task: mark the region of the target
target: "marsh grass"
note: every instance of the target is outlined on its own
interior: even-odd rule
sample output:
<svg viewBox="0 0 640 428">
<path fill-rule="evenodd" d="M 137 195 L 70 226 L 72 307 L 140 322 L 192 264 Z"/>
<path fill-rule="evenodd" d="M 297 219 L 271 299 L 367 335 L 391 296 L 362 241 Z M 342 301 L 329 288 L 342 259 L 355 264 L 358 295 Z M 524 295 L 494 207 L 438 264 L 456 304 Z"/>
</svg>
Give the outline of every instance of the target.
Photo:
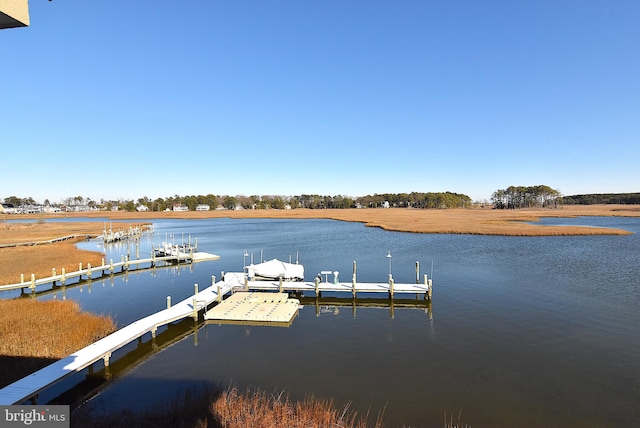
<svg viewBox="0 0 640 428">
<path fill-rule="evenodd" d="M 188 390 L 165 406 L 154 406 L 145 411 L 137 413 L 127 410 L 106 415 L 91 415 L 95 409 L 88 405 L 72 414 L 71 422 L 72 426 L 90 426 L 98 428 L 142 427 L 173 428 L 177 427 L 202 428 L 206 427 L 239 428 L 255 427 L 260 428 L 274 428 L 278 427 L 297 428 L 315 427 L 320 428 L 364 428 L 369 427 L 380 428 L 384 426 L 382 422 L 382 413 L 372 422 L 367 421 L 368 415 L 360 416 L 347 405 L 339 410 L 331 400 L 321 399 L 311 396 L 299 402 L 291 401 L 283 391 L 270 393 L 254 388 L 249 388 L 243 392 L 232 386 L 222 393 L 216 392 L 212 389 L 205 387 L 203 391 Z"/>
<path fill-rule="evenodd" d="M 39 301 L 27 299 L 14 299 L 12 300 L 0 300 L 0 355 L 2 359 L 2 366 L 0 370 L 0 386 L 5 386 L 58 359 L 66 357 L 116 330 L 115 322 L 109 317 L 95 315 L 81 311 L 77 302 L 52 300 L 48 301 Z"/>
</svg>

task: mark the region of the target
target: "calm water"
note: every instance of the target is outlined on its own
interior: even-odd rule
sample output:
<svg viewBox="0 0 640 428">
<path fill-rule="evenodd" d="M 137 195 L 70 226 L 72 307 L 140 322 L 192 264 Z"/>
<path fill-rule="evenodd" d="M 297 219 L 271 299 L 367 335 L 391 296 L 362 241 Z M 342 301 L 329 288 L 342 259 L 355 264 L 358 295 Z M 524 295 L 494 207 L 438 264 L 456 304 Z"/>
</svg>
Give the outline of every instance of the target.
<svg viewBox="0 0 640 428">
<path fill-rule="evenodd" d="M 433 262 L 434 298 L 432 308 L 404 309 L 305 306 L 289 328 L 208 324 L 181 333 L 184 337 L 124 369 L 96 399 L 105 410 L 144 406 L 174 398 L 179 391 L 209 382 L 219 385 L 256 386 L 268 391 L 285 390 L 294 400 L 310 394 L 333 399 L 339 407 L 350 401 L 352 409 L 374 415 L 383 408 L 387 426 L 442 426 L 444 412 L 462 413 L 461 421 L 476 427 L 576 427 L 637 426 L 640 415 L 640 219 L 618 218 L 545 219 L 544 224 L 574 224 L 624 228 L 636 234 L 628 236 L 561 237 L 500 237 L 456 235 L 429 235 L 389 232 L 352 223 L 323 220 L 238 220 L 224 219 L 155 221 L 155 236 L 142 239 L 140 246 L 141 257 L 148 255 L 153 241 L 198 239 L 200 250 L 221 255 L 221 260 L 178 269 L 172 268 L 137 273 L 66 290 L 43 298 L 76 298 L 87 311 L 111 314 L 121 326 L 165 307 L 167 294 L 176 302 L 191 295 L 195 282 L 206 287 L 222 271 L 240 271 L 245 261 L 276 258 L 295 261 L 297 254 L 309 281 L 321 270 L 339 270 L 342 281 L 350 280 L 353 260 L 357 261 L 358 281 L 385 281 L 389 268 L 387 252 L 391 250 L 393 275 L 397 283 L 415 281 L 415 261 L 420 261 L 423 273 L 429 273 Z M 103 249 L 96 241 L 82 244 L 117 260 L 122 252 L 135 253 L 134 246 Z M 253 255 L 244 259 L 245 249 Z"/>
</svg>

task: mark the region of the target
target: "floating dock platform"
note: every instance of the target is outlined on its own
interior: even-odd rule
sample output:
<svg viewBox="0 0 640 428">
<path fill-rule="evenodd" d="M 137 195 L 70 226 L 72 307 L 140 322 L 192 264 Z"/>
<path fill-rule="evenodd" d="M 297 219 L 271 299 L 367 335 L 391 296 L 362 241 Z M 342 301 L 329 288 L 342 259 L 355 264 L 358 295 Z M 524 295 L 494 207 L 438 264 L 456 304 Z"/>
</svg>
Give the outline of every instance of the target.
<svg viewBox="0 0 640 428">
<path fill-rule="evenodd" d="M 204 320 L 215 320 L 231 322 L 276 323 L 290 323 L 298 313 L 300 301 L 298 299 L 290 298 L 287 293 L 262 292 L 236 292 L 225 300 L 207 311 L 204 315 Z"/>
</svg>

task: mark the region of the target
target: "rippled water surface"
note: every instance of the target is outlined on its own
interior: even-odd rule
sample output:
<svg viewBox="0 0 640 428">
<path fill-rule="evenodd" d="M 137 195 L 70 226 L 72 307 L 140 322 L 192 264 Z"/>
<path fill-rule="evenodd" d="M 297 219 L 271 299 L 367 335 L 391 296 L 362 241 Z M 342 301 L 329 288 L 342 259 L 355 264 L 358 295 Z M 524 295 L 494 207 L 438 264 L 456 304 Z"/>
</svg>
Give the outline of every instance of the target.
<svg viewBox="0 0 640 428">
<path fill-rule="evenodd" d="M 350 401 L 352 409 L 374 415 L 384 408 L 386 426 L 442 426 L 444 412 L 462 413 L 461 421 L 476 427 L 575 427 L 636 426 L 640 419 L 640 219 L 625 218 L 545 219 L 542 224 L 574 224 L 621 228 L 635 232 L 627 236 L 544 237 L 507 237 L 415 234 L 384 231 L 359 224 L 324 220 L 242 220 L 220 219 L 155 221 L 155 236 L 142 238 L 138 250 L 146 257 L 152 246 L 166 239 L 177 241 L 197 238 L 200 250 L 220 255 L 222 259 L 186 267 L 157 269 L 93 282 L 92 287 L 71 287 L 44 298 L 73 298 L 89 311 L 111 314 L 121 326 L 165 307 L 168 294 L 175 302 L 191 295 L 197 282 L 202 289 L 223 271 L 241 271 L 244 263 L 275 258 L 302 262 L 308 281 L 322 270 L 338 270 L 343 281 L 349 281 L 355 260 L 359 282 L 385 281 L 389 268 L 387 253 L 391 250 L 393 275 L 396 282 L 415 282 L 415 262 L 420 261 L 421 273 L 431 273 L 433 263 L 434 298 L 429 308 L 418 300 L 418 308 L 305 306 L 289 328 L 208 324 L 187 328 L 172 345 L 163 347 L 125 368 L 97 398 L 107 410 L 130 406 L 137 408 L 175 397 L 178 391 L 209 381 L 218 385 L 257 386 L 267 391 L 284 390 L 294 399 L 311 394 L 334 399 L 338 407 Z M 82 247 L 105 252 L 105 256 L 119 258 L 123 252 L 133 253 L 135 248 L 122 246 L 106 249 L 96 242 L 87 242 Z"/>
</svg>

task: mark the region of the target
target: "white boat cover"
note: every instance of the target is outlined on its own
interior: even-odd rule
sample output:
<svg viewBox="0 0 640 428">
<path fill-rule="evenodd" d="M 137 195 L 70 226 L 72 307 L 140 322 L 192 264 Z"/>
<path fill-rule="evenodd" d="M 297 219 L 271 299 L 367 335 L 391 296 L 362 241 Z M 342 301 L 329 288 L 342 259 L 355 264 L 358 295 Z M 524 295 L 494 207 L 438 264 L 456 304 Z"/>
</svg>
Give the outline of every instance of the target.
<svg viewBox="0 0 640 428">
<path fill-rule="evenodd" d="M 262 263 L 249 265 L 247 268 L 248 277 L 251 279 L 258 278 L 273 279 L 279 279 L 281 276 L 284 280 L 293 281 L 302 281 L 304 278 L 304 269 L 303 265 L 283 262 L 276 259 L 273 259 Z"/>
</svg>

